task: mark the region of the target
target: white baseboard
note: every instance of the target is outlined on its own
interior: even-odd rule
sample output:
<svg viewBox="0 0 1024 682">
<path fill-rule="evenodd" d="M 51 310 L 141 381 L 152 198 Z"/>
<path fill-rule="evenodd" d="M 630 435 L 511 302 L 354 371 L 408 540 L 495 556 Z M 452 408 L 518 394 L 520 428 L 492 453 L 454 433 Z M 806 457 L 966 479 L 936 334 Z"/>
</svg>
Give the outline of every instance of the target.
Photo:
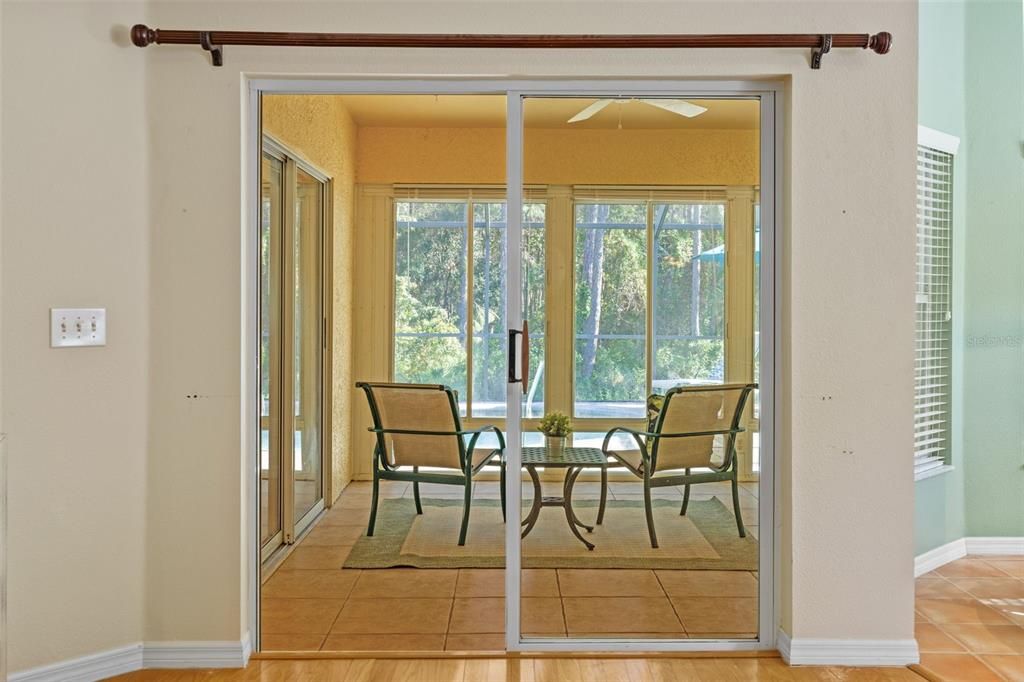
<svg viewBox="0 0 1024 682">
<path fill-rule="evenodd" d="M 914 574 L 915 578 L 920 576 L 953 561 L 964 557 L 967 553 L 966 539 L 961 538 L 924 553 L 915 557 L 914 568 Z"/>
<path fill-rule="evenodd" d="M 248 634 L 242 641 L 151 642 L 144 643 L 142 667 L 146 669 L 175 668 L 243 668 L 247 663 L 252 650 Z"/>
<path fill-rule="evenodd" d="M 1024 537 L 967 537 L 956 540 L 924 553 L 915 557 L 914 576 L 918 577 L 944 565 L 968 555 L 1024 555 Z"/>
<path fill-rule="evenodd" d="M 777 638 L 779 652 L 789 665 L 834 665 L 857 666 L 904 666 L 919 663 L 919 655 L 917 643 L 914 639 L 900 640 L 863 640 L 792 638 L 780 629 Z"/>
<path fill-rule="evenodd" d="M 251 641 L 248 633 L 241 641 L 153 642 L 139 643 L 14 673 L 9 676 L 10 682 L 92 682 L 113 676 L 143 669 L 170 668 L 244 668 L 251 654 Z"/>
<path fill-rule="evenodd" d="M 8 679 L 11 682 L 91 682 L 141 669 L 143 661 L 143 648 L 141 642 L 121 647 L 22 671 L 11 673 Z"/>
<path fill-rule="evenodd" d="M 965 539 L 967 554 L 976 555 L 1024 555 L 1024 537 L 970 537 Z"/>
</svg>

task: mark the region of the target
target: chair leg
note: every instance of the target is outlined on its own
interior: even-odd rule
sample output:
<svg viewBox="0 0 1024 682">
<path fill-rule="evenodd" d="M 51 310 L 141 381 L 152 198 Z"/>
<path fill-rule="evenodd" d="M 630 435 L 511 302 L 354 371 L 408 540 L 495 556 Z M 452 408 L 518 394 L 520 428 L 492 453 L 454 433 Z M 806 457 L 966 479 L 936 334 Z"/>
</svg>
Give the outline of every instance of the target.
<svg viewBox="0 0 1024 682">
<path fill-rule="evenodd" d="M 651 545 L 655 549 L 659 547 L 654 524 L 650 480 L 645 477 L 644 482 L 644 498 L 646 518 Z"/>
<path fill-rule="evenodd" d="M 472 497 L 472 479 L 470 474 L 466 474 L 466 479 L 464 501 L 464 509 L 458 545 L 464 547 L 466 538 L 468 527 Z"/>
<path fill-rule="evenodd" d="M 680 515 L 685 517 L 688 506 L 690 496 L 691 484 L 684 484 L 684 491 L 683 502 L 681 508 Z M 690 474 L 690 468 L 685 469 L 685 474 L 688 475 Z"/>
<path fill-rule="evenodd" d="M 378 473 L 375 466 L 373 481 L 372 492 L 371 512 L 369 518 L 367 533 L 367 537 L 372 537 L 374 534 L 375 523 L 377 511 L 379 495 L 379 480 Z"/>
<path fill-rule="evenodd" d="M 601 468 L 601 485 L 600 500 L 598 514 L 596 521 L 596 525 L 602 525 L 606 507 L 608 484 L 608 476 L 607 465 Z"/>
<path fill-rule="evenodd" d="M 739 537 L 743 538 L 746 537 L 746 531 L 743 523 L 739 501 L 738 488 L 738 483 L 734 473 L 734 476 L 731 481 L 733 504 Z"/>
<path fill-rule="evenodd" d="M 413 481 L 413 489 L 414 499 L 416 511 L 419 516 L 423 514 L 419 486 L 419 481 Z M 414 474 L 418 473 L 418 467 L 413 467 Z"/>
<path fill-rule="evenodd" d="M 506 468 L 505 463 L 503 460 L 500 464 L 500 481 L 499 485 L 500 489 L 500 499 L 503 522 L 507 522 L 506 513 Z"/>
</svg>

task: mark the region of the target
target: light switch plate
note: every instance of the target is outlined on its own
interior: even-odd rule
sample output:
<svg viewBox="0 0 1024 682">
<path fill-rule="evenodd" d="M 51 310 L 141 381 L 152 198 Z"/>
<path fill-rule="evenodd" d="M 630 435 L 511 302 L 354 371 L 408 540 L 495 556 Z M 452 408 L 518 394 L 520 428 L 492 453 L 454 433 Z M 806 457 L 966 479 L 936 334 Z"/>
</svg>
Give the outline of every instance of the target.
<svg viewBox="0 0 1024 682">
<path fill-rule="evenodd" d="M 81 308 L 73 309 L 51 308 L 51 347 L 106 346 L 106 308 Z"/>
</svg>

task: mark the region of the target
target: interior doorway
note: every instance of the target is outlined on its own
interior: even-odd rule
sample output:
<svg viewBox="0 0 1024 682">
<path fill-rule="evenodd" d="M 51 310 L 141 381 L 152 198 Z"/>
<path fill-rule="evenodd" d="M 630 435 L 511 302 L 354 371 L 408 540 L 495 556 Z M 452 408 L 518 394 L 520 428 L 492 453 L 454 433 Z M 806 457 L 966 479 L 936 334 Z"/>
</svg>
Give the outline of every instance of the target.
<svg viewBox="0 0 1024 682">
<path fill-rule="evenodd" d="M 712 650 L 772 648 L 774 641 L 773 441 L 775 172 L 774 90 L 761 84 L 580 84 L 421 83 L 253 83 L 253 104 L 292 112 L 301 127 L 320 115 L 342 131 L 332 142 L 339 170 L 322 172 L 321 213 L 333 220 L 323 252 L 334 270 L 321 289 L 323 301 L 341 302 L 321 321 L 321 342 L 334 356 L 321 356 L 320 495 L 278 562 L 270 561 L 260 579 L 260 650 L 292 651 Z M 682 431 L 706 440 L 706 462 L 691 449 L 662 447 L 662 467 L 644 461 L 644 447 Z M 553 411 L 565 414 L 573 430 L 560 445 L 540 431 Z M 276 527 L 269 492 L 259 512 L 261 547 Z M 547 452 L 556 446 L 595 461 L 563 467 Z M 260 168 L 261 187 L 272 186 L 276 168 L 267 161 Z M 678 113 L 679 101 L 702 111 L 690 116 Z M 694 411 L 708 414 L 700 425 L 685 421 Z M 260 486 L 273 480 L 269 464 L 261 469 Z M 592 116 L 571 120 L 602 102 Z M 410 459 L 412 448 L 431 457 Z"/>
</svg>

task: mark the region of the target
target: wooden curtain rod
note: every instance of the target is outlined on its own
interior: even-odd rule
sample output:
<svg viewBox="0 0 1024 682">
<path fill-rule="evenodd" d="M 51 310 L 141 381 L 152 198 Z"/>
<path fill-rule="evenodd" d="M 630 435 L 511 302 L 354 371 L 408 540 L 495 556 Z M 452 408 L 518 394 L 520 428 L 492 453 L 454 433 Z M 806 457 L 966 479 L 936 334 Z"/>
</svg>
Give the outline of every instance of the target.
<svg viewBox="0 0 1024 682">
<path fill-rule="evenodd" d="M 821 57 L 833 48 L 854 48 L 869 49 L 878 54 L 889 53 L 893 36 L 887 32 L 872 34 L 660 34 L 605 35 L 453 34 L 334 33 L 171 30 L 150 28 L 139 23 L 130 30 L 133 45 L 144 47 L 154 44 L 199 45 L 210 52 L 215 67 L 223 64 L 223 45 L 269 46 L 444 48 L 539 48 L 571 49 L 587 48 L 610 49 L 665 48 L 803 48 L 812 50 L 811 68 L 820 68 Z"/>
</svg>

